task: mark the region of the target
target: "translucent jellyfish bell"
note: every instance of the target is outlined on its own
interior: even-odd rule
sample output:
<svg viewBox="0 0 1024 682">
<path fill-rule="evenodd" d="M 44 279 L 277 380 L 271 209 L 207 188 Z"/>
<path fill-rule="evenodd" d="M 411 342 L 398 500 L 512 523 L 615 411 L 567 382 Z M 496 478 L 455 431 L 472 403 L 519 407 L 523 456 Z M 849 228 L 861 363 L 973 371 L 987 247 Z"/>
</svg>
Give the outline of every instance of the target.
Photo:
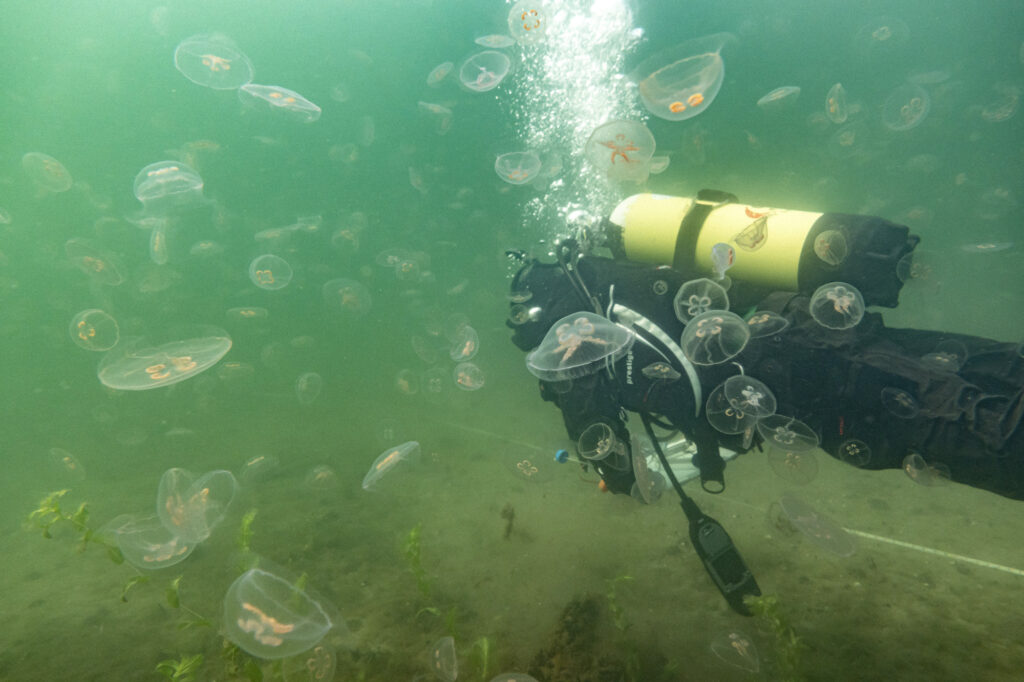
<svg viewBox="0 0 1024 682">
<path fill-rule="evenodd" d="M 725 45 L 736 40 L 730 33 L 720 33 L 692 40 L 659 53 L 646 60 L 631 73 L 631 79 L 637 83 L 641 100 L 648 111 L 661 118 L 672 121 L 679 121 L 694 117 L 708 108 L 719 92 L 724 78 L 724 64 L 720 52 Z"/>
<path fill-rule="evenodd" d="M 758 433 L 762 436 L 768 445 L 787 452 L 804 452 L 817 447 L 819 440 L 818 435 L 808 426 L 799 420 L 787 416 L 775 414 L 760 419 L 757 424 Z"/>
<path fill-rule="evenodd" d="M 732 405 L 725 396 L 723 384 L 715 388 L 709 396 L 705 406 L 705 413 L 707 421 L 719 432 L 732 435 L 742 433 L 754 427 L 759 418 L 754 414 L 746 412 Z"/>
<path fill-rule="evenodd" d="M 811 317 L 821 325 L 830 329 L 846 329 L 857 325 L 863 317 L 865 310 L 864 298 L 855 287 L 845 282 L 832 282 L 820 286 L 811 297 L 809 306 Z"/>
<path fill-rule="evenodd" d="M 775 89 L 762 96 L 757 102 L 757 106 L 761 109 L 767 111 L 778 111 L 793 105 L 798 98 L 802 88 L 795 86 L 784 86 Z"/>
<path fill-rule="evenodd" d="M 495 163 L 495 171 L 500 178 L 509 184 L 520 185 L 528 183 L 534 179 L 541 170 L 542 165 L 540 159 L 534 152 L 511 152 L 498 156 Z"/>
<path fill-rule="evenodd" d="M 512 66 L 510 58 L 504 53 L 492 50 L 487 50 L 475 54 L 468 58 L 459 69 L 459 80 L 463 87 L 475 92 L 487 92 L 497 87 L 510 71 Z"/>
<path fill-rule="evenodd" d="M 562 381 L 594 373 L 624 356 L 634 341 L 633 333 L 601 316 L 588 312 L 576 312 L 560 319 L 550 329 L 539 346 L 527 355 L 526 362 L 528 370 L 535 376 L 544 381 Z"/>
<path fill-rule="evenodd" d="M 846 98 L 846 93 L 841 83 L 836 82 L 829 91 L 826 98 L 825 109 L 826 114 L 831 121 L 836 124 L 841 124 L 845 123 L 848 117 L 848 110 Z"/>
<path fill-rule="evenodd" d="M 203 193 L 204 182 L 196 171 L 182 162 L 169 160 L 154 163 L 146 166 L 137 174 L 134 183 L 134 193 L 137 199 L 143 203 L 147 214 L 161 214 L 173 210 L 200 204 L 204 202 Z"/>
<path fill-rule="evenodd" d="M 584 459 L 604 464 L 618 470 L 626 470 L 631 467 L 630 458 L 624 443 L 620 442 L 616 435 L 610 426 L 603 422 L 596 422 L 587 427 L 581 434 L 577 442 L 577 453 Z"/>
<path fill-rule="evenodd" d="M 508 17 L 509 34 L 518 42 L 523 45 L 532 45 L 541 41 L 547 29 L 548 17 L 548 11 L 544 4 L 536 0 L 520 0 L 510 11 Z"/>
<path fill-rule="evenodd" d="M 686 323 L 695 317 L 711 310 L 728 310 L 729 300 L 725 288 L 706 277 L 686 282 L 680 287 L 673 301 L 675 313 L 679 320 Z"/>
<path fill-rule="evenodd" d="M 891 92 L 884 102 L 882 110 L 882 122 L 890 130 L 899 132 L 909 130 L 919 125 L 926 117 L 930 109 L 930 97 L 926 91 L 918 85 L 913 83 L 905 83 Z"/>
<path fill-rule="evenodd" d="M 745 375 L 738 375 L 728 378 L 722 385 L 724 396 L 732 406 L 756 417 L 763 418 L 774 414 L 777 406 L 775 396 L 763 382 Z"/>
<path fill-rule="evenodd" d="M 175 536 L 191 544 L 199 543 L 208 538 L 213 528 L 221 522 L 239 489 L 238 483 L 231 472 L 223 470 L 209 472 L 197 479 L 188 470 L 173 468 L 166 471 L 160 481 L 157 498 L 157 513 L 164 527 Z"/>
<path fill-rule="evenodd" d="M 69 190 L 73 183 L 72 177 L 67 169 L 57 159 L 39 152 L 28 152 L 22 158 L 22 166 L 26 173 L 39 188 L 48 192 L 59 193 Z"/>
<path fill-rule="evenodd" d="M 370 490 L 382 476 L 401 462 L 418 458 L 420 454 L 420 444 L 415 441 L 410 441 L 387 449 L 376 458 L 364 478 L 362 484 L 363 489 Z"/>
<path fill-rule="evenodd" d="M 175 67 L 192 82 L 214 89 L 236 89 L 250 82 L 253 75 L 253 68 L 249 60 L 230 39 L 222 35 L 196 35 L 185 39 L 177 46 L 174 56 Z"/>
<path fill-rule="evenodd" d="M 215 365 L 231 348 L 232 341 L 226 332 L 213 327 L 204 329 L 205 336 L 188 338 L 154 346 L 141 339 L 119 345 L 106 355 L 100 364 L 97 373 L 101 383 L 111 388 L 121 390 L 145 390 L 174 384 L 192 377 Z"/>
<path fill-rule="evenodd" d="M 643 123 L 626 120 L 613 120 L 596 128 L 585 145 L 585 154 L 589 162 L 613 180 L 641 182 L 647 179 L 651 161 L 656 147 L 654 137 Z"/>
<path fill-rule="evenodd" d="M 795 496 L 787 493 L 777 503 L 788 521 L 819 547 L 844 557 L 852 556 L 856 551 L 857 546 L 854 537 L 832 520 Z"/>
<path fill-rule="evenodd" d="M 696 364 L 711 365 L 725 362 L 740 353 L 746 346 L 750 337 L 749 327 L 741 318 L 733 313 L 725 311 L 712 310 L 693 318 L 688 322 L 682 334 L 680 345 L 686 357 Z"/>
<path fill-rule="evenodd" d="M 254 567 L 242 575 L 231 584 L 225 597 L 223 626 L 226 637 L 240 648 L 255 657 L 273 660 L 298 654 L 310 649 L 326 635 L 333 625 L 324 605 L 314 600 L 298 586 L 276 575 Z"/>
<path fill-rule="evenodd" d="M 242 86 L 238 91 L 239 99 L 246 104 L 265 103 L 275 110 L 287 113 L 297 120 L 304 123 L 311 123 L 316 121 L 320 118 L 322 111 L 320 107 L 296 92 L 280 86 L 272 85 L 263 85 L 250 83 Z"/>
<path fill-rule="evenodd" d="M 751 338 L 760 338 L 770 336 L 779 333 L 784 330 L 789 326 L 789 321 L 777 313 L 770 311 L 760 311 L 751 316 L 747 321 L 747 324 L 750 332 Z"/>
</svg>

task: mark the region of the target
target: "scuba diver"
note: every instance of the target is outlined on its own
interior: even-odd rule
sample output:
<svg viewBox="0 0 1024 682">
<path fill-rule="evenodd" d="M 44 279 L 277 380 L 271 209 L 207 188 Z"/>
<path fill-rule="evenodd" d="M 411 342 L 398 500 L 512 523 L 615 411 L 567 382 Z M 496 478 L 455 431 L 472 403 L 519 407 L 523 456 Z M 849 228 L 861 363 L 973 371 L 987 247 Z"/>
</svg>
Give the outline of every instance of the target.
<svg viewBox="0 0 1024 682">
<path fill-rule="evenodd" d="M 611 257 L 588 255 L 575 239 L 558 241 L 553 264 L 512 252 L 522 263 L 511 284 L 509 324 L 516 347 L 529 352 L 527 366 L 540 380 L 540 397 L 557 406 L 584 465 L 593 465 L 607 491 L 637 496 L 637 486 L 653 486 L 636 437 L 627 426 L 627 414 L 639 414 L 645 432 L 690 521 L 690 535 L 711 577 L 734 610 L 748 615 L 742 596 L 760 594 L 755 581 L 721 525 L 700 512 L 679 483 L 691 474 L 665 457 L 663 433 L 677 431 L 694 447 L 692 470 L 708 493 L 724 491 L 726 459 L 766 445 L 786 450 L 793 437 L 809 438 L 830 454 L 862 468 L 925 468 L 952 480 L 1024 500 L 1024 359 L 1015 345 L 966 335 L 885 327 L 879 313 L 863 312 L 860 299 L 830 297 L 828 312 L 857 314 L 847 324 L 830 324 L 812 311 L 812 292 L 834 283 L 861 294 L 864 306 L 895 307 L 918 239 L 905 227 L 876 217 L 747 207 L 725 192 L 702 190 L 695 199 L 644 194 L 625 199 L 601 225 Z M 705 277 L 724 284 L 731 278 L 727 305 L 734 313 L 715 311 L 709 299 L 699 296 L 689 312 L 714 316 L 717 322 L 702 329 L 680 309 L 677 293 L 686 282 Z M 774 397 L 773 414 L 785 416 L 770 429 L 757 398 L 721 397 L 730 378 L 759 398 Z M 747 325 L 740 342 L 730 347 L 723 330 L 738 319 Z M 698 343 L 685 342 L 696 326 Z"/>
</svg>

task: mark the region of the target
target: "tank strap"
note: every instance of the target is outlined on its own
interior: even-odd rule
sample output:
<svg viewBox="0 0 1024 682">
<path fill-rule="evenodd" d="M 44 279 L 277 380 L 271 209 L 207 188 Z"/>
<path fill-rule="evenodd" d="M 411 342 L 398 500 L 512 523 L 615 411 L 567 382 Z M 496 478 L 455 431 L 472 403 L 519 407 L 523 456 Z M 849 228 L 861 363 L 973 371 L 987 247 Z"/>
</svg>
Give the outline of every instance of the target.
<svg viewBox="0 0 1024 682">
<path fill-rule="evenodd" d="M 727 204 L 734 203 L 738 200 L 736 196 L 730 193 L 718 190 L 703 189 L 698 192 L 693 205 L 682 220 L 677 235 L 673 263 L 673 267 L 684 272 L 692 272 L 695 262 L 697 241 L 705 220 L 712 210 Z"/>
<path fill-rule="evenodd" d="M 618 323 L 643 329 L 656 339 L 676 358 L 688 377 L 695 400 L 695 417 L 699 417 L 702 404 L 702 391 L 700 382 L 693 364 L 689 361 L 674 340 L 651 320 L 634 310 L 620 304 L 613 304 L 610 310 Z"/>
</svg>

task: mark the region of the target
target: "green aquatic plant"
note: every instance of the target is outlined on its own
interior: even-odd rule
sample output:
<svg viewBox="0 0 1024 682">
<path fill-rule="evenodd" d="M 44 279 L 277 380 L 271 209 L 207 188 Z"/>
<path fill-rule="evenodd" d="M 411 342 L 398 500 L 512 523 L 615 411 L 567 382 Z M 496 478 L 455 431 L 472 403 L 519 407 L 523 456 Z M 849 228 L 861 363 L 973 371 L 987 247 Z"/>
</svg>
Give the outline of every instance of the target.
<svg viewBox="0 0 1024 682">
<path fill-rule="evenodd" d="M 201 666 L 204 658 L 202 654 L 198 654 L 193 656 L 182 656 L 179 660 L 169 659 L 159 662 L 156 667 L 156 672 L 160 673 L 173 682 L 193 682 L 196 678 L 196 674 Z"/>
<path fill-rule="evenodd" d="M 471 668 L 476 670 L 479 674 L 479 678 L 481 682 L 485 682 L 491 678 L 490 674 L 492 642 L 488 637 L 484 636 L 474 641 L 468 656 Z"/>
<path fill-rule="evenodd" d="M 403 554 L 410 570 L 416 578 L 418 588 L 423 597 L 429 600 L 432 592 L 430 582 L 422 565 L 421 544 L 421 536 L 422 522 L 411 529 L 406 538 L 403 548 Z"/>
<path fill-rule="evenodd" d="M 225 638 L 222 643 L 221 658 L 225 664 L 225 669 L 228 679 L 244 679 L 250 682 L 263 682 L 263 669 L 258 661 L 245 653 L 231 641 Z"/>
<path fill-rule="evenodd" d="M 780 678 L 786 682 L 800 682 L 803 678 L 800 671 L 803 652 L 807 647 L 797 635 L 780 605 L 777 595 L 748 596 L 743 601 L 758 620 L 761 627 L 773 635 L 773 651 L 779 670 Z"/>
<path fill-rule="evenodd" d="M 619 583 L 630 582 L 634 580 L 632 576 L 624 574 L 607 581 L 608 588 L 605 595 L 608 605 L 609 612 L 612 614 L 613 621 L 616 627 L 619 631 L 624 633 L 631 626 L 626 619 L 624 611 L 619 603 L 617 591 L 617 587 Z"/>
<path fill-rule="evenodd" d="M 122 602 L 127 602 L 130 591 L 137 586 L 150 582 L 151 577 L 146 575 L 138 574 L 137 575 L 130 577 L 123 586 L 120 598 Z"/>
<path fill-rule="evenodd" d="M 257 508 L 252 508 L 243 516 L 240 524 L 239 533 L 237 539 L 237 545 L 241 551 L 247 553 L 251 551 L 251 542 L 253 535 L 252 525 L 258 513 Z"/>
<path fill-rule="evenodd" d="M 77 551 L 83 552 L 90 542 L 101 545 L 106 549 L 108 557 L 116 564 L 122 564 L 125 560 L 119 549 L 97 536 L 95 532 L 88 524 L 89 512 L 87 503 L 81 502 L 74 512 L 63 509 L 60 502 L 70 492 L 69 488 L 50 493 L 40 501 L 37 509 L 31 512 L 27 518 L 26 525 L 27 529 L 40 531 L 43 537 L 49 539 L 53 537 L 51 530 L 56 526 L 66 524 L 71 527 L 73 533 L 80 536 Z"/>
<path fill-rule="evenodd" d="M 165 592 L 166 602 L 174 609 L 178 610 L 181 614 L 177 626 L 178 630 L 183 630 L 193 627 L 212 627 L 213 623 L 209 620 L 181 603 L 180 594 L 180 584 L 183 577 L 181 574 L 171 582 Z"/>
</svg>

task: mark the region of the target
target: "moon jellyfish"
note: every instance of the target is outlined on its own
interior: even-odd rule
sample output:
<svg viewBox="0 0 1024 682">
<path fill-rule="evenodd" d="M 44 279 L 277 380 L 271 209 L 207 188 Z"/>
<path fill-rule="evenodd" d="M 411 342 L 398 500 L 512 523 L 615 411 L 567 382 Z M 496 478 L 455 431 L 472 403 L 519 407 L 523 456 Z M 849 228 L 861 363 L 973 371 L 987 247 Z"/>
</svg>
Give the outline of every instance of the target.
<svg viewBox="0 0 1024 682">
<path fill-rule="evenodd" d="M 625 443 L 621 442 L 617 437 L 611 426 L 604 422 L 596 422 L 584 429 L 577 441 L 576 446 L 577 454 L 584 459 L 589 461 L 598 462 L 618 470 L 627 470 L 631 468 L 630 457 Z"/>
<path fill-rule="evenodd" d="M 231 472 L 224 470 L 211 471 L 196 479 L 191 472 L 178 468 L 171 468 L 164 473 L 159 483 L 157 499 L 157 513 L 164 527 L 173 535 L 191 544 L 200 543 L 209 537 L 214 527 L 221 522 L 239 489 L 238 483 Z"/>
<path fill-rule="evenodd" d="M 98 367 L 98 378 L 105 386 L 120 390 L 144 390 L 171 385 L 187 379 L 213 366 L 231 349 L 232 341 L 225 331 L 211 328 L 205 336 L 174 341 L 157 346 L 148 345 L 145 340 L 137 339 L 131 343 L 121 344 L 105 356 Z"/>
<path fill-rule="evenodd" d="M 159 220 L 152 228 L 150 234 L 150 241 L 149 250 L 150 258 L 156 265 L 165 265 L 169 259 L 169 248 L 167 242 L 167 220 Z"/>
<path fill-rule="evenodd" d="M 506 48 L 515 45 L 516 41 L 507 35 L 495 34 L 491 34 L 475 38 L 474 42 L 478 45 L 485 47 L 496 49 Z"/>
<path fill-rule="evenodd" d="M 306 486 L 313 490 L 322 491 L 331 490 L 337 487 L 338 483 L 338 479 L 337 475 L 333 469 L 326 465 L 317 465 L 308 472 L 305 478 L 305 482 Z"/>
<path fill-rule="evenodd" d="M 157 516 L 141 518 L 131 518 L 116 529 L 117 545 L 125 559 L 132 565 L 140 569 L 155 570 L 175 565 L 186 559 L 196 546 L 168 530 Z"/>
<path fill-rule="evenodd" d="M 323 385 L 323 380 L 320 375 L 314 372 L 307 372 L 300 375 L 295 382 L 295 392 L 299 403 L 303 405 L 309 405 L 313 403 L 321 393 Z"/>
<path fill-rule="evenodd" d="M 909 35 L 909 28 L 899 17 L 882 15 L 863 25 L 856 35 L 855 40 L 861 50 L 868 54 L 887 55 L 906 41 Z"/>
<path fill-rule="evenodd" d="M 225 312 L 229 318 L 237 320 L 260 320 L 265 319 L 269 316 L 269 312 L 266 308 L 252 306 L 230 308 Z"/>
<path fill-rule="evenodd" d="M 321 643 L 303 653 L 282 660 L 282 674 L 285 682 L 328 682 L 334 679 L 337 658 L 334 649 L 328 645 Z"/>
<path fill-rule="evenodd" d="M 955 373 L 959 371 L 968 358 L 968 353 L 965 345 L 957 340 L 950 339 L 938 343 L 933 351 L 922 356 L 921 361 L 928 366 L 939 371 Z"/>
<path fill-rule="evenodd" d="M 815 239 L 813 245 L 813 250 L 816 256 L 823 262 L 831 266 L 836 266 L 841 264 L 845 259 L 849 252 L 847 241 L 843 233 L 838 230 L 825 230 L 818 234 Z"/>
<path fill-rule="evenodd" d="M 731 631 L 717 636 L 712 642 L 710 646 L 712 653 L 721 660 L 733 667 L 752 673 L 757 673 L 760 668 L 760 658 L 756 647 L 750 636 L 738 631 Z"/>
<path fill-rule="evenodd" d="M 895 131 L 907 131 L 917 126 L 924 120 L 930 109 L 930 97 L 924 89 L 914 83 L 905 83 L 891 92 L 884 102 L 882 109 L 882 122 L 889 129 Z"/>
<path fill-rule="evenodd" d="M 317 121 L 321 115 L 321 108 L 298 93 L 283 87 L 270 85 L 248 84 L 241 87 L 238 91 L 239 99 L 246 104 L 257 104 L 262 101 L 269 105 L 273 109 L 284 112 L 303 123 L 311 123 Z"/>
<path fill-rule="evenodd" d="M 470 360 L 476 355 L 479 347 L 479 340 L 478 335 L 475 329 L 467 324 L 459 326 L 455 332 L 451 341 L 451 346 L 449 352 L 449 356 L 452 361 L 459 362 Z"/>
<path fill-rule="evenodd" d="M 863 298 L 858 290 L 850 284 L 842 282 L 833 282 L 822 285 L 815 291 L 810 300 L 809 307 L 810 313 L 814 320 L 826 328 L 838 330 L 850 328 L 857 325 L 863 317 L 865 310 Z"/>
<path fill-rule="evenodd" d="M 767 460 L 772 470 L 779 478 L 798 485 L 805 485 L 815 479 L 818 473 L 818 463 L 813 451 L 800 452 L 774 448 L 769 449 L 766 455 Z"/>
<path fill-rule="evenodd" d="M 99 309 L 88 309 L 80 312 L 71 320 L 69 331 L 72 339 L 79 347 L 92 351 L 105 351 L 114 347 L 119 340 L 119 326 L 115 319 L 107 313 Z"/>
<path fill-rule="evenodd" d="M 588 312 L 577 312 L 564 317 L 553 324 L 539 346 L 527 355 L 526 362 L 528 370 L 535 376 L 544 381 L 562 381 L 592 374 L 613 363 L 627 353 L 635 338 L 633 332 L 598 315 Z"/>
<path fill-rule="evenodd" d="M 947 466 L 941 463 L 930 466 L 920 454 L 912 452 L 903 459 L 902 466 L 905 473 L 916 483 L 929 487 L 946 484 L 951 480 L 951 474 Z"/>
<path fill-rule="evenodd" d="M 420 456 L 420 444 L 415 441 L 410 441 L 400 445 L 387 449 L 376 458 L 362 481 L 362 488 L 369 491 L 382 476 L 392 469 L 402 461 L 414 459 Z"/>
<path fill-rule="evenodd" d="M 753 314 L 747 321 L 748 326 L 751 338 L 760 338 L 770 336 L 777 334 L 786 329 L 789 325 L 789 321 L 777 313 L 770 311 L 761 311 Z"/>
<path fill-rule="evenodd" d="M 144 206 L 147 214 L 163 214 L 173 210 L 202 203 L 204 182 L 196 171 L 182 162 L 168 160 L 154 163 L 146 166 L 136 175 L 133 188 L 135 196 Z"/>
<path fill-rule="evenodd" d="M 55 193 L 59 193 L 69 190 L 73 183 L 71 174 L 57 159 L 39 152 L 28 152 L 22 158 L 22 166 L 29 178 L 41 189 Z"/>
<path fill-rule="evenodd" d="M 436 676 L 443 682 L 455 682 L 458 676 L 458 668 L 453 636 L 446 636 L 438 640 L 432 648 L 431 654 L 432 668 Z"/>
<path fill-rule="evenodd" d="M 649 164 L 655 150 L 655 139 L 644 124 L 636 121 L 622 120 L 614 120 L 596 128 L 586 143 L 584 151 L 589 162 L 613 180 L 640 182 L 646 180 L 649 172 Z"/>
<path fill-rule="evenodd" d="M 426 81 L 428 86 L 435 87 L 437 86 L 447 77 L 454 67 L 454 62 L 446 61 L 433 68 L 428 75 Z"/>
<path fill-rule="evenodd" d="M 819 438 L 816 432 L 803 422 L 795 418 L 777 414 L 773 414 L 759 420 L 757 424 L 758 432 L 769 446 L 788 452 L 802 452 L 813 450 L 819 443 Z"/>
<path fill-rule="evenodd" d="M 419 390 L 419 378 L 416 373 L 409 369 L 402 369 L 397 374 L 395 380 L 395 386 L 399 392 L 405 395 L 415 395 Z"/>
<path fill-rule="evenodd" d="M 174 56 L 175 67 L 192 82 L 214 89 L 237 89 L 252 81 L 253 69 L 248 58 L 235 45 L 230 39 L 222 35 L 196 35 L 185 39 L 177 46 Z"/>
<path fill-rule="evenodd" d="M 908 391 L 893 387 L 884 387 L 880 393 L 880 399 L 882 404 L 888 412 L 901 419 L 912 419 L 918 415 L 920 410 L 917 400 Z"/>
<path fill-rule="evenodd" d="M 795 528 L 799 530 L 815 544 L 824 549 L 843 557 L 852 556 L 856 551 L 857 546 L 854 537 L 828 517 L 793 495 L 787 493 L 780 498 L 777 503 L 785 517 Z"/>
<path fill-rule="evenodd" d="M 796 86 L 784 86 L 775 89 L 762 96 L 757 102 L 757 106 L 763 110 L 778 110 L 792 105 L 797 99 L 801 91 L 800 87 Z"/>
<path fill-rule="evenodd" d="M 731 435 L 743 433 L 757 425 L 758 418 L 755 414 L 745 412 L 731 404 L 725 396 L 724 385 L 719 385 L 711 392 L 705 405 L 705 416 L 710 425 L 719 432 Z"/>
<path fill-rule="evenodd" d="M 736 40 L 730 33 L 720 33 L 692 40 L 656 54 L 642 63 L 629 77 L 638 84 L 638 91 L 642 102 L 650 113 L 666 120 L 679 121 L 694 117 L 708 108 L 718 94 L 724 78 L 724 64 L 720 52 L 727 43 Z"/>
<path fill-rule="evenodd" d="M 425 371 L 422 376 L 420 383 L 424 394 L 432 398 L 436 398 L 445 392 L 445 388 L 447 384 L 448 376 L 447 372 L 441 367 L 434 367 Z"/>
<path fill-rule="evenodd" d="M 828 151 L 834 158 L 841 159 L 849 158 L 860 152 L 863 147 L 867 135 L 864 124 L 858 122 L 854 122 L 845 125 L 832 134 L 828 143 Z"/>
<path fill-rule="evenodd" d="M 460 68 L 459 73 L 460 82 L 466 88 L 475 92 L 487 92 L 497 87 L 509 72 L 511 68 L 511 60 L 505 53 L 490 50 L 475 53 L 465 61 Z"/>
<path fill-rule="evenodd" d="M 649 168 L 649 173 L 652 175 L 656 175 L 662 173 L 669 167 L 671 159 L 668 155 L 658 155 L 652 157 Z"/>
<path fill-rule="evenodd" d="M 722 383 L 723 393 L 731 406 L 759 418 L 764 418 L 774 414 L 777 406 L 776 398 L 769 388 L 763 382 L 746 375 L 739 375 L 731 377 Z"/>
<path fill-rule="evenodd" d="M 53 447 L 48 450 L 48 456 L 53 470 L 60 475 L 78 482 L 85 480 L 86 476 L 85 468 L 76 456 L 70 452 L 61 448 Z"/>
<path fill-rule="evenodd" d="M 471 362 L 461 362 L 453 369 L 453 377 L 456 384 L 459 388 L 465 391 L 476 391 L 483 387 L 485 380 L 484 374 L 478 366 Z"/>
<path fill-rule="evenodd" d="M 523 45 L 532 45 L 541 41 L 547 29 L 548 17 L 548 11 L 545 5 L 538 0 L 520 0 L 510 11 L 508 17 L 508 23 L 510 34 L 516 41 Z"/>
<path fill-rule="evenodd" d="M 529 182 L 537 176 L 542 166 L 540 159 L 534 152 L 510 152 L 497 157 L 494 168 L 498 176 L 507 183 L 515 185 L 521 185 Z"/>
<path fill-rule="evenodd" d="M 264 570 L 253 568 L 242 575 L 231 584 L 225 597 L 223 626 L 226 637 L 249 655 L 265 659 L 281 659 L 312 649 L 334 625 L 323 605 L 313 599 L 297 585 Z"/>
<path fill-rule="evenodd" d="M 686 323 L 695 317 L 711 310 L 728 310 L 729 300 L 725 289 L 717 283 L 709 279 L 702 278 L 686 282 L 680 286 L 673 300 L 673 305 L 676 316 L 681 322 Z"/>
<path fill-rule="evenodd" d="M 642 369 L 642 374 L 646 377 L 653 380 L 675 381 L 681 377 L 681 374 L 666 362 L 659 361 L 651 364 Z"/>
<path fill-rule="evenodd" d="M 362 283 L 351 279 L 339 278 L 326 282 L 322 288 L 322 295 L 327 306 L 330 310 L 348 315 L 362 315 L 369 311 L 372 306 L 372 298 L 369 291 Z"/>
<path fill-rule="evenodd" d="M 719 364 L 728 360 L 740 353 L 746 346 L 750 337 L 749 327 L 739 316 L 727 311 L 712 310 L 692 318 L 686 325 L 681 336 L 680 345 L 686 357 L 696 364 L 705 365 Z"/>
<path fill-rule="evenodd" d="M 716 278 L 720 282 L 727 280 L 726 273 L 735 263 L 735 251 L 732 246 L 723 242 L 720 242 L 713 245 L 711 251 L 711 259 Z M 727 283 L 722 283 L 722 289 L 728 289 Z"/>
<path fill-rule="evenodd" d="M 837 458 L 846 463 L 859 468 L 865 466 L 870 462 L 872 453 L 870 446 L 862 440 L 856 439 L 848 439 L 840 444 L 836 454 Z"/>
<path fill-rule="evenodd" d="M 825 106 L 825 113 L 832 122 L 836 124 L 841 124 L 845 123 L 848 117 L 848 110 L 846 98 L 846 93 L 841 83 L 836 82 L 830 89 L 826 97 Z"/>
<path fill-rule="evenodd" d="M 264 254 L 252 260 L 249 267 L 249 276 L 252 283 L 263 289 L 270 290 L 277 290 L 286 287 L 292 279 L 293 271 L 288 262 L 278 256 L 270 254 Z"/>
</svg>

